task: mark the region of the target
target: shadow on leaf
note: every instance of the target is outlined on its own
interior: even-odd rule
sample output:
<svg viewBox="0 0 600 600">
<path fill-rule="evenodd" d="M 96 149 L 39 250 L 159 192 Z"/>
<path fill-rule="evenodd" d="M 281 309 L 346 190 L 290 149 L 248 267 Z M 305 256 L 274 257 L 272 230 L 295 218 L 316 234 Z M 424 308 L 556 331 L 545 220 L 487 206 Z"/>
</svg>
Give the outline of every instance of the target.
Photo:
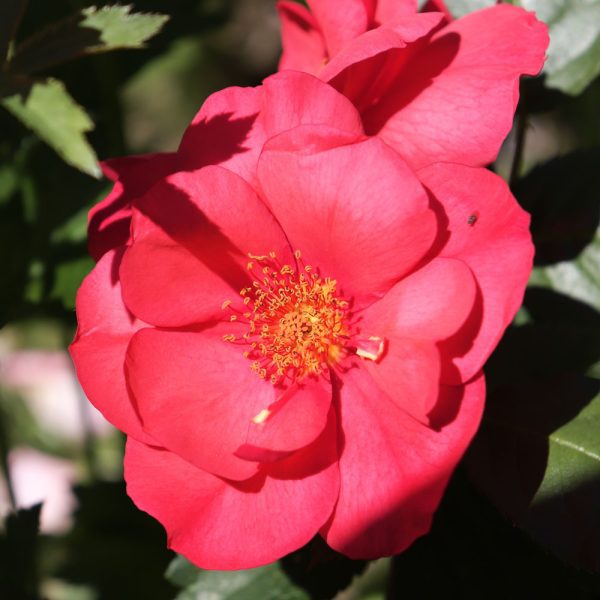
<svg viewBox="0 0 600 600">
<path fill-rule="evenodd" d="M 526 295 L 524 305 L 530 317 L 530 324 L 510 328 L 486 368 L 491 385 L 482 425 L 467 455 L 467 464 L 470 477 L 504 514 L 563 559 L 581 568 L 597 569 L 598 546 L 590 541 L 590 531 L 598 521 L 592 507 L 600 502 L 600 471 L 596 435 L 600 424 L 599 381 L 585 376 L 586 369 L 600 359 L 600 315 L 592 307 L 550 290 L 531 288 Z"/>
<path fill-rule="evenodd" d="M 574 152 L 566 156 L 556 158 L 536 168 L 516 184 L 514 192 L 522 205 L 532 216 L 531 228 L 536 251 L 535 264 L 542 266 L 573 259 L 591 242 L 600 222 L 600 203 L 599 199 L 600 181 L 600 172 L 597 167 L 600 162 L 600 148 L 593 148 Z"/>
</svg>

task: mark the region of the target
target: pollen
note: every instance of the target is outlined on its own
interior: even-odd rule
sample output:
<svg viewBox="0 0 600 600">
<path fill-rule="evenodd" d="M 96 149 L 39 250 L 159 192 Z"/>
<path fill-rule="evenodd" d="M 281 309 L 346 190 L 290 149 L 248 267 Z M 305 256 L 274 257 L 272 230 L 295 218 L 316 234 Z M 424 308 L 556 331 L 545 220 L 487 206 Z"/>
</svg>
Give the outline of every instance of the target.
<svg viewBox="0 0 600 600">
<path fill-rule="evenodd" d="M 336 280 L 321 275 L 315 267 L 303 263 L 300 251 L 294 253 L 296 265 L 280 264 L 274 252 L 264 255 L 249 254 L 247 267 L 254 279 L 251 284 L 240 291 L 243 312 L 236 316 L 237 322 L 247 324 L 247 331 L 241 336 L 226 335 L 223 339 L 233 343 L 240 343 L 245 346 L 243 354 L 250 362 L 250 369 L 273 384 L 281 383 L 285 380 L 296 381 L 312 375 L 319 376 L 345 357 L 350 325 L 350 303 L 339 296 Z M 222 309 L 234 310 L 234 302 L 224 301 Z M 260 414 L 255 417 L 259 419 L 264 416 Z"/>
</svg>

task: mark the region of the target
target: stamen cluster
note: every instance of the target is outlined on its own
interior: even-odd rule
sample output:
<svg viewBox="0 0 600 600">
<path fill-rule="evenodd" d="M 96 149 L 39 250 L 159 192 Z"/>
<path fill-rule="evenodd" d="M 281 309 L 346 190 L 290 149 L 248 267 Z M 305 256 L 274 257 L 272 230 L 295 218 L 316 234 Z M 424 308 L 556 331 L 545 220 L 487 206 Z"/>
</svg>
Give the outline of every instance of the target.
<svg viewBox="0 0 600 600">
<path fill-rule="evenodd" d="M 251 285 L 242 289 L 240 293 L 247 310 L 231 315 L 231 321 L 242 320 L 248 324 L 248 331 L 244 333 L 241 340 L 232 334 L 224 336 L 225 341 L 245 343 L 250 347 L 243 354 L 252 361 L 251 369 L 264 379 L 268 378 L 274 385 L 289 377 L 293 382 L 310 375 L 319 375 L 330 365 L 336 363 L 343 354 L 348 335 L 349 303 L 336 295 L 336 280 L 323 277 L 309 265 L 302 264 L 300 252 L 296 251 L 295 255 L 298 267 L 278 264 L 275 253 L 260 256 L 249 254 L 248 270 L 256 277 Z M 222 307 L 233 309 L 232 301 L 226 301 Z"/>
</svg>

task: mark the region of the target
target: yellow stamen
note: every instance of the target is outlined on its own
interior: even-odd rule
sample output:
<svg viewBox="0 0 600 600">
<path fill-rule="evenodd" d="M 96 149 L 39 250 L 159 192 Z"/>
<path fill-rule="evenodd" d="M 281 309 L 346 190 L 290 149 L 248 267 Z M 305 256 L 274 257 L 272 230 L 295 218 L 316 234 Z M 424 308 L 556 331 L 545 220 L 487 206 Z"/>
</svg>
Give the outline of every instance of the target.
<svg viewBox="0 0 600 600">
<path fill-rule="evenodd" d="M 337 297 L 337 284 L 335 280 L 321 277 L 318 272 L 309 265 L 303 265 L 300 271 L 288 264 L 278 264 L 272 251 L 268 256 L 248 254 L 251 259 L 262 263 L 261 272 L 266 276 L 241 290 L 240 294 L 248 310 L 242 315 L 248 320 L 248 331 L 240 337 L 251 347 L 243 353 L 251 362 L 250 369 L 275 385 L 288 377 L 293 381 L 312 375 L 319 375 L 343 358 L 348 335 L 349 302 Z M 299 260 L 302 254 L 297 250 L 293 255 Z"/>
<path fill-rule="evenodd" d="M 371 336 L 368 339 L 363 341 L 356 349 L 356 353 L 359 357 L 376 362 L 382 357 L 385 349 L 385 340 L 379 337 Z"/>
<path fill-rule="evenodd" d="M 261 424 L 265 422 L 272 412 L 267 409 L 263 409 L 255 416 L 251 419 L 252 422 L 256 424 Z"/>
</svg>

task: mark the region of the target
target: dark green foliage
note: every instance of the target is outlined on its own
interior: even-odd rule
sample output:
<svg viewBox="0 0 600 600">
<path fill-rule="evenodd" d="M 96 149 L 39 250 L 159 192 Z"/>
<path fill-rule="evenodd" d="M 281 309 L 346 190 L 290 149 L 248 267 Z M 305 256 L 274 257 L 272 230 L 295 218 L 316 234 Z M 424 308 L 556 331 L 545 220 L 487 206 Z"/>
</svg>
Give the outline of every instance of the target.
<svg viewBox="0 0 600 600">
<path fill-rule="evenodd" d="M 90 585 L 97 591 L 99 600 L 112 600 L 116 598 L 145 598 L 168 599 L 173 597 L 174 589 L 162 576 L 173 554 L 166 549 L 166 536 L 161 526 L 147 515 L 136 508 L 125 493 L 125 486 L 121 483 L 103 482 L 76 489 L 79 506 L 75 514 L 75 524 L 71 532 L 65 537 L 56 541 L 53 551 L 62 557 L 56 566 L 55 575 L 69 582 Z"/>
<path fill-rule="evenodd" d="M 38 532 L 41 503 L 29 508 L 8 515 L 4 524 L 5 531 L 0 537 L 0 597 L 18 600 L 35 600 L 39 597 L 37 588 L 38 580 Z"/>
<path fill-rule="evenodd" d="M 457 472 L 435 517 L 431 532 L 426 536 L 416 541 L 408 551 L 393 559 L 387 598 L 391 600 L 402 598 L 419 598 L 425 600 L 440 598 L 451 600 L 553 598 L 568 597 L 574 600 L 592 600 L 600 591 L 593 577 L 568 567 L 536 545 L 528 536 L 505 521 L 469 484 L 462 473 Z"/>
</svg>

